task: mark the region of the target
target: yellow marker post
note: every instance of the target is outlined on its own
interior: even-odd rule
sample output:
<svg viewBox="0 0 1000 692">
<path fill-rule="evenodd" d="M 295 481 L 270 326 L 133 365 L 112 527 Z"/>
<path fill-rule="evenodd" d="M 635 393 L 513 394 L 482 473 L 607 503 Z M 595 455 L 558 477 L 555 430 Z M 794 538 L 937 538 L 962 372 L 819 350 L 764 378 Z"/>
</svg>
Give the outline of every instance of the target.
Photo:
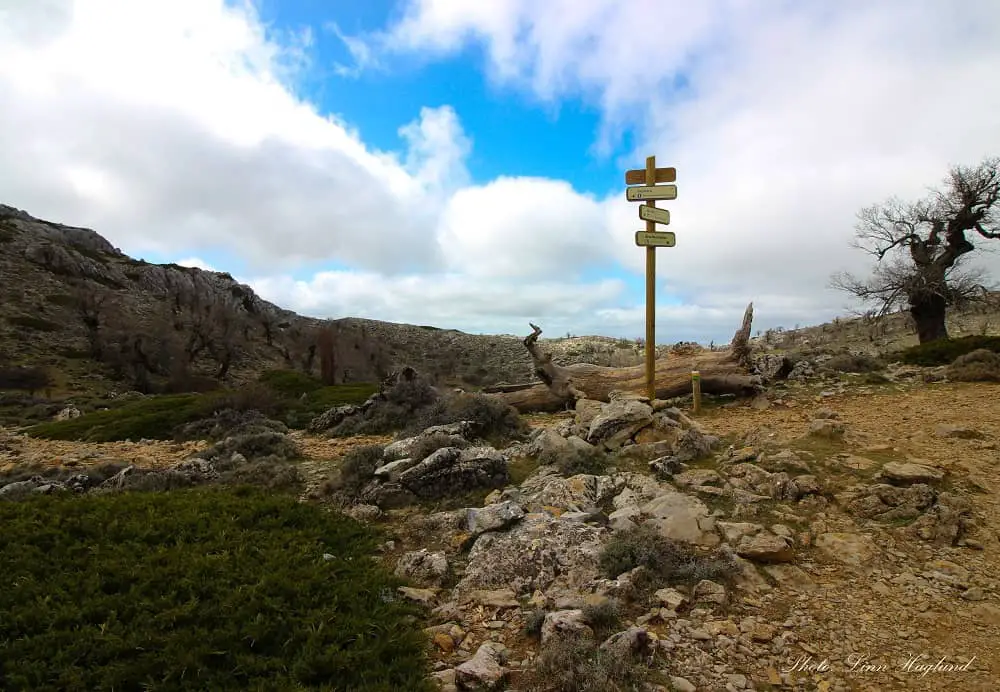
<svg viewBox="0 0 1000 692">
<path fill-rule="evenodd" d="M 693 412 L 696 414 L 700 413 L 701 407 L 701 388 L 700 371 L 691 371 L 693 399 Z"/>
<path fill-rule="evenodd" d="M 656 258 L 655 246 L 646 246 L 646 349 L 645 358 L 647 389 L 647 395 L 651 401 L 655 398 L 655 282 Z M 655 156 L 649 156 L 646 160 L 646 186 L 655 185 L 656 175 Z M 655 220 L 646 220 L 646 233 L 655 233 Z M 655 209 L 655 199 L 648 199 L 644 205 Z"/>
<path fill-rule="evenodd" d="M 676 241 L 674 233 L 656 232 L 656 224 L 670 224 L 669 211 L 656 209 L 656 200 L 676 200 L 677 190 L 676 185 L 657 185 L 657 183 L 673 183 L 676 179 L 676 168 L 656 168 L 654 156 L 648 156 L 645 169 L 626 170 L 626 185 L 638 186 L 626 188 L 626 200 L 645 203 L 639 207 L 639 216 L 645 223 L 646 231 L 636 232 L 636 245 L 646 248 L 646 345 L 645 362 L 647 394 L 650 399 L 655 398 L 655 359 L 656 353 L 655 330 L 655 247 L 674 247 Z"/>
</svg>

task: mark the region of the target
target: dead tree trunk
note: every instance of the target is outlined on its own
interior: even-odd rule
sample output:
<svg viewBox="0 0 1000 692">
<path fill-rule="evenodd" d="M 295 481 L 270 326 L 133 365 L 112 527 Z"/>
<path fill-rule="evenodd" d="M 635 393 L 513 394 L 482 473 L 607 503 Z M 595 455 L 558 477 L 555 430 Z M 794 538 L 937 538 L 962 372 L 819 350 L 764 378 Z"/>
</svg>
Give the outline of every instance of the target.
<svg viewBox="0 0 1000 692">
<path fill-rule="evenodd" d="M 536 343 L 542 329 L 531 323 L 533 331 L 523 342 L 535 365 L 535 373 L 543 382 L 539 384 L 509 385 L 492 390 L 486 387 L 483 391 L 513 406 L 521 412 L 556 411 L 573 405 L 577 399 L 583 398 L 607 401 L 612 390 L 643 394 L 645 390 L 645 365 L 620 368 L 607 367 L 584 363 L 562 366 L 553 363 L 551 354 L 543 353 Z M 761 390 L 761 378 L 749 374 L 751 366 L 751 349 L 749 343 L 753 311 L 752 302 L 747 308 L 741 326 L 727 350 L 702 350 L 684 353 L 674 353 L 655 362 L 655 390 L 657 398 L 664 399 L 682 395 L 691 391 L 691 370 L 700 371 L 702 392 L 712 394 L 750 394 Z"/>
</svg>

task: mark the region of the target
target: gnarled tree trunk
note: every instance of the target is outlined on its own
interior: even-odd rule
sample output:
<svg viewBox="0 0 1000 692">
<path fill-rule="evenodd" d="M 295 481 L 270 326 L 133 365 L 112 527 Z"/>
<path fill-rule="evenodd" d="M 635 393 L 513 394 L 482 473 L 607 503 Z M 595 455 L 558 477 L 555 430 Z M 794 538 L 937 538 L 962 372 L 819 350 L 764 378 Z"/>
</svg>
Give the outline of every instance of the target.
<svg viewBox="0 0 1000 692">
<path fill-rule="evenodd" d="M 573 405 L 577 399 L 583 398 L 607 401 L 611 390 L 645 393 L 645 368 L 643 364 L 621 368 L 600 366 L 584 363 L 562 366 L 554 364 L 551 354 L 541 352 L 536 341 L 543 331 L 532 323 L 533 332 L 525 338 L 524 343 L 535 364 L 535 374 L 543 381 L 539 384 L 509 385 L 482 390 L 513 406 L 521 412 L 557 411 Z M 716 351 L 703 350 L 674 353 L 655 362 L 655 396 L 662 399 L 683 395 L 691 391 L 691 372 L 696 369 L 701 373 L 701 392 L 713 394 L 750 394 L 761 390 L 761 378 L 749 374 L 751 365 L 749 340 L 754 306 L 749 303 L 741 325 L 728 349 Z"/>
</svg>

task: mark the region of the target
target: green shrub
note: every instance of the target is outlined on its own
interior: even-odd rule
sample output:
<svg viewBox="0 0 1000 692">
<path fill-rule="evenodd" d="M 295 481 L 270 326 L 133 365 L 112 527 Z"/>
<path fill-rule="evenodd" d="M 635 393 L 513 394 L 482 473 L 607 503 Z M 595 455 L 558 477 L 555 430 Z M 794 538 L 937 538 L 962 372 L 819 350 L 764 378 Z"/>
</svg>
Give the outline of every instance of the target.
<svg viewBox="0 0 1000 692">
<path fill-rule="evenodd" d="M 878 371 L 884 368 L 884 364 L 881 360 L 867 354 L 844 353 L 835 355 L 824 363 L 823 367 L 828 370 L 836 372 L 855 373 L 866 373 Z"/>
<path fill-rule="evenodd" d="M 979 349 L 958 357 L 947 369 L 947 375 L 950 380 L 969 382 L 1000 382 L 1000 353 L 985 349 Z"/>
<path fill-rule="evenodd" d="M 348 499 L 355 498 L 364 486 L 373 479 L 375 470 L 383 463 L 384 447 L 379 445 L 363 445 L 349 450 L 344 456 L 338 469 L 324 484 L 325 493 L 339 495 L 343 498 Z"/>
<path fill-rule="evenodd" d="M 937 340 L 909 348 L 894 354 L 894 358 L 908 364 L 923 366 L 933 366 L 949 364 L 955 361 L 958 357 L 980 349 L 984 349 L 994 352 L 1000 352 L 1000 336 L 969 335 L 961 338 Z"/>
<path fill-rule="evenodd" d="M 266 415 L 278 415 L 284 412 L 288 405 L 282 397 L 266 386 L 259 384 L 251 384 L 235 390 L 229 390 L 203 399 L 205 413 L 213 413 L 227 409 L 244 412 L 249 411 L 257 411 Z"/>
<path fill-rule="evenodd" d="M 444 425 L 468 420 L 474 424 L 474 434 L 486 440 L 496 441 L 508 439 L 524 434 L 529 428 L 515 408 L 494 397 L 478 393 L 458 393 L 438 400 L 420 411 L 403 431 L 402 435 L 413 435 L 431 426 Z"/>
<path fill-rule="evenodd" d="M 59 324 L 39 317 L 26 315 L 6 317 L 8 323 L 41 332 L 53 332 L 58 331 L 62 328 Z"/>
<path fill-rule="evenodd" d="M 210 448 L 199 453 L 198 456 L 210 461 L 223 460 L 228 460 L 235 454 L 239 454 L 249 460 L 255 460 L 284 461 L 301 458 L 301 451 L 293 440 L 285 435 L 274 431 L 263 431 L 229 437 L 215 444 Z"/>
<path fill-rule="evenodd" d="M 45 301 L 55 305 L 66 307 L 76 306 L 77 302 L 76 298 L 69 294 L 58 293 L 56 294 L 50 294 L 45 296 Z"/>
<path fill-rule="evenodd" d="M 621 622 L 622 612 L 620 604 L 615 599 L 609 599 L 598 603 L 585 605 L 583 609 L 583 618 L 598 637 L 607 637 L 616 631 Z"/>
<path fill-rule="evenodd" d="M 383 398 L 375 405 L 366 410 L 364 414 L 347 418 L 330 431 L 331 436 L 346 436 L 368 434 L 384 434 L 402 429 L 418 417 L 418 412 L 432 407 L 438 403 L 438 394 L 428 377 L 418 375 L 410 379 L 402 378 L 382 392 Z"/>
<path fill-rule="evenodd" d="M 31 393 L 50 387 L 53 383 L 51 375 L 45 368 L 16 366 L 0 368 L 0 389 L 27 391 Z"/>
<path fill-rule="evenodd" d="M 656 580 L 662 583 L 694 583 L 704 579 L 725 581 L 738 573 L 738 567 L 731 555 L 717 551 L 711 554 L 701 553 L 689 544 L 669 539 L 660 535 L 656 529 L 646 524 L 614 534 L 602 550 L 599 557 L 599 563 L 606 576 L 612 579 L 639 566 L 646 567 Z"/>
<path fill-rule="evenodd" d="M 0 591 L 0 677 L 3 689 L 62 690 L 287 690 L 430 691 L 424 636 L 416 624 L 420 610 L 395 594 L 400 581 L 372 559 L 379 536 L 356 521 L 289 498 L 249 489 L 200 488 L 160 494 L 133 493 L 78 497 L 42 496 L 15 503 L 0 503 L 0 569 L 6 585 Z"/>
<path fill-rule="evenodd" d="M 153 396 L 128 401 L 113 409 L 86 413 L 75 419 L 43 423 L 31 427 L 26 431 L 30 436 L 49 439 L 78 440 L 93 442 L 105 442 L 129 439 L 136 441 L 143 439 L 172 439 L 176 427 L 207 416 L 205 400 L 201 395 L 187 394 L 183 395 Z"/>
<path fill-rule="evenodd" d="M 304 399 L 299 399 L 289 402 L 288 407 L 283 419 L 290 427 L 300 429 L 305 428 L 316 417 L 332 408 L 345 405 L 360 405 L 378 390 L 378 385 L 371 383 L 353 383 L 351 384 L 335 385 L 320 387 L 305 395 Z"/>
<path fill-rule="evenodd" d="M 283 423 L 266 418 L 263 414 L 256 410 L 246 411 L 239 411 L 231 409 L 224 409 L 217 412 L 210 417 L 181 425 L 175 432 L 175 440 L 179 442 L 191 440 L 206 440 L 215 442 L 231 436 L 244 435 L 263 432 L 288 433 L 288 428 Z"/>
<path fill-rule="evenodd" d="M 608 466 L 611 458 L 601 449 L 593 446 L 588 449 L 580 447 L 573 447 L 568 451 L 557 451 L 549 448 L 539 456 L 539 463 L 546 465 L 554 465 L 562 475 L 567 476 L 581 474 L 602 475 Z"/>
<path fill-rule="evenodd" d="M 524 631 L 525 635 L 531 638 L 540 638 L 542 627 L 548 611 L 541 608 L 536 608 L 529 613 L 525 619 Z"/>
<path fill-rule="evenodd" d="M 323 387 L 322 383 L 319 379 L 295 370 L 270 370 L 263 373 L 258 377 L 258 382 L 274 392 L 290 397 L 298 397 L 302 395 L 311 393 Z"/>
<path fill-rule="evenodd" d="M 650 675 L 650 669 L 639 661 L 622 657 L 615 653 L 603 650 L 593 640 L 577 635 L 568 635 L 554 638 L 544 646 L 534 664 L 519 678 L 518 689 L 528 692 L 636 692 L 643 689 Z"/>
</svg>

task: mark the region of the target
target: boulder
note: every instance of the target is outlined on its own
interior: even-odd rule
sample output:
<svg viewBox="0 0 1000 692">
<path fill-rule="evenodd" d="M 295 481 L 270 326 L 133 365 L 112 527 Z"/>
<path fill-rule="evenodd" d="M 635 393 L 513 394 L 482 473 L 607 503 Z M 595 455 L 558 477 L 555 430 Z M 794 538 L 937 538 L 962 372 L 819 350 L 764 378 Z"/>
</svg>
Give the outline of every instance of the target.
<svg viewBox="0 0 1000 692">
<path fill-rule="evenodd" d="M 395 574 L 405 579 L 411 579 L 417 582 L 437 586 L 441 586 L 447 578 L 449 573 L 449 565 L 446 555 L 442 552 L 431 552 L 424 550 L 407 552 L 399 560 L 395 570 Z"/>
<path fill-rule="evenodd" d="M 717 545 L 721 541 L 715 531 L 715 518 L 710 516 L 709 507 L 695 497 L 674 491 L 667 492 L 645 504 L 641 509 L 643 514 L 649 517 L 645 522 L 656 528 L 661 535 L 667 538 L 710 547 Z"/>
<path fill-rule="evenodd" d="M 517 504 L 509 500 L 503 502 L 487 505 L 482 508 L 471 508 L 467 509 L 465 528 L 472 538 L 490 531 L 504 530 L 525 516 L 524 510 Z"/>
<path fill-rule="evenodd" d="M 593 632 L 587 623 L 582 609 L 569 609 L 546 613 L 541 629 L 541 641 L 543 645 L 555 638 L 568 635 L 574 635 L 593 636 Z"/>
<path fill-rule="evenodd" d="M 616 399 L 602 405 L 600 412 L 592 420 L 588 431 L 586 441 L 595 445 L 602 445 L 608 449 L 617 449 L 630 439 L 640 430 L 651 425 L 653 421 L 653 410 L 649 405 L 635 399 Z"/>
<path fill-rule="evenodd" d="M 736 552 L 739 556 L 758 562 L 767 562 L 772 563 L 793 561 L 794 553 L 791 541 L 784 537 L 762 532 L 752 535 L 744 536 L 737 545 Z"/>
<path fill-rule="evenodd" d="M 859 567 L 871 562 L 878 550 L 874 542 L 869 536 L 861 534 L 832 532 L 820 534 L 815 541 L 815 545 L 819 552 L 828 558 L 852 566 Z"/>
<path fill-rule="evenodd" d="M 501 644 L 489 641 L 480 645 L 473 657 L 455 668 L 455 679 L 459 689 L 470 690 L 496 688 L 501 682 L 505 674 L 504 664 L 508 654 L 506 648 Z"/>
<path fill-rule="evenodd" d="M 527 515 L 509 531 L 488 533 L 481 535 L 470 550 L 465 575 L 456 587 L 456 594 L 478 589 L 511 588 L 516 595 L 530 594 L 537 590 L 544 591 L 554 586 L 579 586 L 597 578 L 599 570 L 598 558 L 605 530 L 587 524 L 563 521 L 541 513 Z"/>
<path fill-rule="evenodd" d="M 893 483 L 903 484 L 924 483 L 939 481 L 945 476 L 944 471 L 918 463 L 902 462 L 888 462 L 881 468 L 881 476 Z"/>
<path fill-rule="evenodd" d="M 508 459 L 504 454 L 490 447 L 473 447 L 462 449 L 450 447 L 438 450 L 416 465 L 402 472 L 397 479 L 401 486 L 421 499 L 434 499 L 478 489 L 503 487 L 509 480 L 507 467 Z"/>
</svg>

